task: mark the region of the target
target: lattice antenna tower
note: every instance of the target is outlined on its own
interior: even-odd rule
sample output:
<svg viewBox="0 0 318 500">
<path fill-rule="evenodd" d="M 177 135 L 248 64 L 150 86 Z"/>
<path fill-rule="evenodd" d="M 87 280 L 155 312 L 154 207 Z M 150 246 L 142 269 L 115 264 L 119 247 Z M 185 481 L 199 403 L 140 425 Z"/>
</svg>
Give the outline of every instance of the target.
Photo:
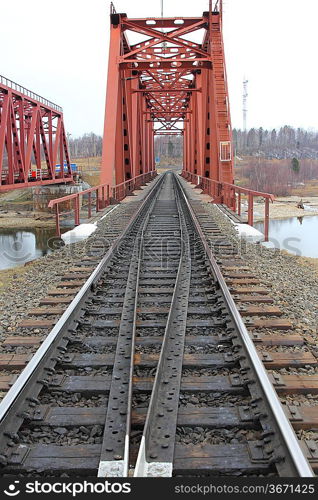
<svg viewBox="0 0 318 500">
<path fill-rule="evenodd" d="M 161 6 L 161 18 L 163 18 L 164 14 L 164 0 L 160 0 Z M 167 42 L 163 42 L 162 45 L 163 50 L 164 52 L 167 47 Z M 161 32 L 164 33 L 164 29 L 162 27 Z"/>
<path fill-rule="evenodd" d="M 246 131 L 247 127 L 247 106 L 248 88 L 248 81 L 244 76 L 243 83 L 243 130 Z"/>
</svg>

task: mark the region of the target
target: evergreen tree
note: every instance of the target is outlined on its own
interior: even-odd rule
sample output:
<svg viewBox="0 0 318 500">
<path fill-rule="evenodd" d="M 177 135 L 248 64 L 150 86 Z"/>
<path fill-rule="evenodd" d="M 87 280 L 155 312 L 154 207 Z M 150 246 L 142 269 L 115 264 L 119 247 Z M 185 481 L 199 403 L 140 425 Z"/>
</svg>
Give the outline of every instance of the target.
<svg viewBox="0 0 318 500">
<path fill-rule="evenodd" d="M 299 173 L 300 169 L 300 163 L 298 159 L 294 157 L 291 162 L 291 167 L 293 172 L 297 174 Z"/>
</svg>

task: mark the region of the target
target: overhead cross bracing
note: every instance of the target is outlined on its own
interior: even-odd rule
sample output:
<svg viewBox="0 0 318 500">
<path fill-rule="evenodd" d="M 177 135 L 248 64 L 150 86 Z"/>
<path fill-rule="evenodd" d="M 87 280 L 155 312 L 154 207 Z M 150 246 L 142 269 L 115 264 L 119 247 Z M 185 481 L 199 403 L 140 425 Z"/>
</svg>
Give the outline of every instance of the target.
<svg viewBox="0 0 318 500">
<path fill-rule="evenodd" d="M 183 149 L 184 155 L 183 170 L 219 181 L 233 183 L 233 166 L 232 135 L 222 33 L 222 9 L 205 11 L 201 17 L 153 18 L 131 19 L 125 14 L 115 12 L 113 6 L 111 11 L 110 48 L 106 103 L 101 183 L 117 184 L 154 169 L 154 135 L 183 135 L 184 141 Z M 129 40 L 137 37 L 138 41 L 133 44 Z"/>
</svg>

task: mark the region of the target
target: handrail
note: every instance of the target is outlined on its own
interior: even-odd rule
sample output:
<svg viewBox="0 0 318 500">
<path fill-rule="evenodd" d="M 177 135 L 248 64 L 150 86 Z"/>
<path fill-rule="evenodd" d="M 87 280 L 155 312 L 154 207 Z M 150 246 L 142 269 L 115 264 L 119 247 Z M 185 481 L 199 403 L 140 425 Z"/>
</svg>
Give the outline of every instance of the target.
<svg viewBox="0 0 318 500">
<path fill-rule="evenodd" d="M 151 171 L 137 176 L 131 179 L 126 180 L 119 184 L 111 187 L 111 197 L 116 200 L 120 201 L 125 198 L 128 194 L 136 189 L 140 188 L 145 182 L 148 182 L 147 178 L 152 179 L 151 175 L 156 171 Z"/>
<path fill-rule="evenodd" d="M 52 208 L 57 204 L 62 203 L 75 198 L 80 195 L 81 196 L 96 191 L 101 188 L 104 187 L 108 188 L 109 187 L 107 184 L 103 184 L 95 187 L 92 187 L 82 191 L 80 191 L 77 193 L 70 194 L 63 197 L 51 200 L 50 201 L 48 205 L 48 208 Z"/>
<path fill-rule="evenodd" d="M 34 100 L 38 101 L 48 107 L 50 107 L 62 113 L 63 111 L 62 107 L 61 107 L 57 105 L 45 98 L 33 92 L 5 77 L 1 75 L 0 76 L 0 83 L 16 91 L 21 93 Z"/>
<path fill-rule="evenodd" d="M 183 170 L 182 176 L 187 180 L 201 188 L 207 194 L 213 198 L 213 202 L 227 205 L 232 210 L 240 216 L 241 214 L 241 195 L 247 195 L 248 199 L 248 224 L 253 226 L 254 222 L 254 197 L 263 197 L 265 200 L 264 227 L 264 238 L 267 242 L 269 238 L 269 201 L 273 202 L 275 198 L 274 195 L 241 187 L 227 182 L 218 181 L 205 177 L 200 176 L 191 172 Z"/>
<path fill-rule="evenodd" d="M 93 206 L 92 201 L 92 194 L 95 193 L 95 212 L 97 213 L 102 209 L 115 202 L 119 202 L 132 192 L 151 180 L 157 175 L 156 171 L 150 171 L 111 187 L 107 184 L 103 184 L 59 198 L 54 199 L 49 202 L 48 207 L 52 209 L 55 208 L 56 224 L 56 234 L 59 238 L 61 236 L 60 223 L 60 217 L 63 213 L 60 212 L 60 204 L 73 200 L 74 220 L 75 227 L 80 224 L 80 215 L 81 199 L 84 195 L 88 195 L 88 219 L 92 218 L 92 210 Z"/>
</svg>

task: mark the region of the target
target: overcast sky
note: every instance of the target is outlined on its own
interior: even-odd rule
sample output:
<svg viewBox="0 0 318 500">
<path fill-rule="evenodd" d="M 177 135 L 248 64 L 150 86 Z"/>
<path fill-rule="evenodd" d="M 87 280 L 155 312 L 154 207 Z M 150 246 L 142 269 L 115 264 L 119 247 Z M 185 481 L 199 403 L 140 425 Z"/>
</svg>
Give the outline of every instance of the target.
<svg viewBox="0 0 318 500">
<path fill-rule="evenodd" d="M 104 0 L 17 0 L 10 2 L 1 1 L 1 26 L 0 35 L 1 57 L 0 74 L 13 80 L 62 106 L 67 130 L 75 136 L 91 131 L 102 134 L 103 125 L 108 49 L 109 21 L 109 2 Z M 244 74 L 248 80 L 248 126 L 278 127 L 285 124 L 300 127 L 317 129 L 318 109 L 318 61 L 317 57 L 318 39 L 318 0 L 224 0 L 224 32 L 232 118 L 233 127 L 242 127 L 242 83 Z M 129 17 L 148 17 L 160 15 L 160 0 L 114 0 L 117 12 L 126 12 Z M 164 0 L 164 16 L 200 16 L 208 5 L 208 0 Z"/>
</svg>

